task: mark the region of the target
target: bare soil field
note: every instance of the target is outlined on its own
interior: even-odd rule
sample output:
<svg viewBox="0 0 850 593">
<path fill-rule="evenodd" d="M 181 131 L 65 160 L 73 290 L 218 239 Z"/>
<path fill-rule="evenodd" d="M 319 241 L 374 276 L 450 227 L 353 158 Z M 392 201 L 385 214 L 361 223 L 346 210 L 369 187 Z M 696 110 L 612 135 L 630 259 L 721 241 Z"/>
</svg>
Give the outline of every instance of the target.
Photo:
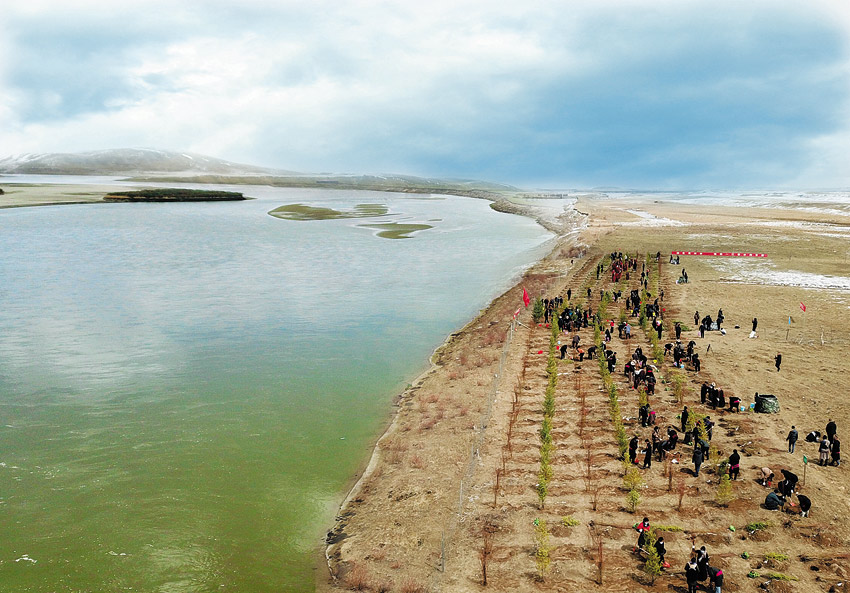
<svg viewBox="0 0 850 593">
<path fill-rule="evenodd" d="M 850 424 L 848 347 L 850 343 L 850 220 L 789 210 L 678 208 L 673 203 L 578 202 L 576 209 L 589 215 L 587 228 L 578 240 L 562 244 L 434 355 L 434 367 L 399 397 L 395 420 L 376 446 L 370 464 L 342 506 L 336 525 L 330 531 L 316 586 L 320 591 L 687 591 L 683 571 L 693 545 L 706 547 L 712 564 L 725 572 L 724 591 L 844 591 L 850 567 L 850 507 L 846 466 L 818 466 L 817 445 L 803 441 L 806 434 L 834 419 L 840 439 Z M 598 310 L 601 291 L 638 289 L 639 272 L 614 285 L 607 269 L 597 277 L 596 267 L 616 250 L 648 262 L 650 300 L 662 297 L 663 344 L 675 341 L 674 322 L 681 321 L 683 344 L 693 340 L 702 368 L 674 369 L 671 355 L 655 359 L 659 381 L 649 401 L 662 431 L 679 425 L 682 406 L 713 419 L 712 456 L 695 478 L 689 445 L 680 442 L 666 460 L 641 470 L 637 508 L 630 508 L 609 397 L 598 360 L 558 360 L 552 432 L 551 477 L 542 509 L 538 491 L 543 407 L 551 329 L 534 324 L 521 299 L 523 286 L 533 298 L 572 294 L 572 303 Z M 639 396 L 623 375 L 623 364 L 637 347 L 651 354 L 650 336 L 631 316 L 632 340 L 613 339 L 607 346 L 617 353 L 617 365 L 611 376 L 618 392 L 619 418 L 629 438 L 650 439 L 651 428 L 637 422 Z M 769 489 L 758 483 L 762 467 L 791 470 L 801 478 L 797 491 L 813 500 L 809 517 L 801 517 L 796 506 L 772 512 L 762 506 Z M 781 408 L 777 414 L 715 410 L 700 402 L 700 385 L 712 382 L 748 407 L 757 392 L 777 395 Z M 653 581 L 644 570 L 645 558 L 633 551 L 639 534 L 632 527 L 645 516 L 665 539 L 669 566 Z M 718 464 L 735 449 L 741 453 L 741 478 L 732 482 L 731 500 L 718 500 Z M 681 256 L 679 265 L 668 263 L 671 250 L 768 253 L 768 258 Z M 725 333 L 710 331 L 700 339 L 693 314 L 714 316 L 723 308 Z M 623 300 L 606 305 L 603 323 L 621 320 Z M 785 437 L 793 424 L 801 434 L 795 453 L 789 453 Z M 592 327 L 577 332 L 585 349 L 595 340 Z M 757 337 L 750 337 L 752 318 L 758 318 Z M 781 371 L 774 367 L 775 354 L 782 353 Z M 685 268 L 689 283 L 677 283 Z"/>
</svg>

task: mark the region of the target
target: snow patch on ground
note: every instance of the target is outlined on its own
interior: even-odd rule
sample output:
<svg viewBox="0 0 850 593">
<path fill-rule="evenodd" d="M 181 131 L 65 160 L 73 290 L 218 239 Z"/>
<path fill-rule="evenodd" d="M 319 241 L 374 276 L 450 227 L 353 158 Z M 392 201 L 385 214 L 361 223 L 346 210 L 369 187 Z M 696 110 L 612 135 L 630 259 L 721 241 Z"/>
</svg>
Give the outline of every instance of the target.
<svg viewBox="0 0 850 593">
<path fill-rule="evenodd" d="M 667 218 L 661 218 L 644 211 L 627 209 L 626 211 L 642 219 L 638 221 L 616 223 L 620 226 L 646 226 L 650 227 L 669 226 L 685 226 L 689 223 L 674 220 Z"/>
<path fill-rule="evenodd" d="M 723 260 L 707 260 L 710 265 L 723 274 L 721 281 L 726 282 L 796 287 L 808 289 L 850 291 L 850 277 L 817 274 L 801 271 L 779 271 L 768 261 L 762 260 L 758 261 L 748 260 L 725 259 Z"/>
</svg>

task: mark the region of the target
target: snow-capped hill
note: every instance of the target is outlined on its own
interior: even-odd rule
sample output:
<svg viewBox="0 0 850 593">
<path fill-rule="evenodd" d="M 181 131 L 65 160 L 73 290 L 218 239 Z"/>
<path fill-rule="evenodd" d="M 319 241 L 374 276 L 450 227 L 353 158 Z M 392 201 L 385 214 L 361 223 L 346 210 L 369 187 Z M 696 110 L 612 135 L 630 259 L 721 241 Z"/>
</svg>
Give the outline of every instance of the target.
<svg viewBox="0 0 850 593">
<path fill-rule="evenodd" d="M 167 173 L 234 175 L 255 175 L 286 174 L 291 172 L 235 163 L 203 155 L 191 153 L 182 153 L 152 149 L 110 149 L 80 153 L 55 153 L 25 154 L 0 159 L 0 173 L 19 174 L 129 175 Z"/>
</svg>

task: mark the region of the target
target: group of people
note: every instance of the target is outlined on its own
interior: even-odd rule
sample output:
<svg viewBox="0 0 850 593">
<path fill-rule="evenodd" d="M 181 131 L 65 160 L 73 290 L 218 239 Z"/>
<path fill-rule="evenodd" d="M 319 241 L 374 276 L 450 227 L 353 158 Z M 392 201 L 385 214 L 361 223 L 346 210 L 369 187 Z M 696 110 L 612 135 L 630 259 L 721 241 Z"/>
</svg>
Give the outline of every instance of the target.
<svg viewBox="0 0 850 593">
<path fill-rule="evenodd" d="M 710 558 L 704 545 L 698 551 L 692 543 L 691 558 L 685 566 L 684 570 L 689 593 L 696 593 L 699 583 L 709 580 L 709 590 L 717 593 L 721 593 L 724 579 L 723 571 L 719 568 L 710 566 Z"/>
<path fill-rule="evenodd" d="M 628 444 L 627 455 L 629 461 L 650 469 L 653 459 L 663 462 L 668 452 L 675 450 L 681 433 L 673 425 L 664 430 L 646 398 L 638 410 L 638 419 L 641 426 L 652 428 L 651 439 L 634 434 Z M 696 423 L 688 421 L 691 413 L 686 405 L 681 414 L 681 430 L 686 444 L 693 443 L 693 474 L 698 477 L 702 465 L 708 459 L 714 424 L 710 416 L 701 417 Z M 765 500 L 765 509 L 781 509 L 795 498 L 802 516 L 807 516 L 812 505 L 809 498 L 796 492 L 797 476 L 789 470 L 781 470 L 784 478 L 774 486 L 770 470 L 762 482 L 771 489 Z M 723 583 L 723 571 L 710 565 L 705 546 L 698 550 L 694 546 L 691 558 L 684 568 L 689 592 L 696 591 L 699 583 L 709 580 L 712 590 L 719 591 Z M 654 395 L 656 379 L 656 371 L 638 347 L 625 363 L 623 371 L 632 388 L 645 390 L 647 396 Z M 840 465 L 840 444 L 834 422 L 830 419 L 824 435 L 814 430 L 810 435 L 818 444 L 821 465 Z M 682 325 L 677 321 L 673 328 L 676 338 L 675 343 L 665 344 L 665 355 L 672 354 L 674 363 L 678 366 L 690 361 L 695 371 L 700 371 L 701 364 L 694 340 L 682 344 Z M 703 382 L 700 389 L 700 403 L 714 409 L 736 411 L 740 409 L 741 398 L 728 396 L 712 382 Z M 560 327 L 568 331 L 587 326 L 600 318 L 588 306 L 585 310 L 568 308 L 558 318 Z M 610 272 L 613 283 L 638 271 L 638 260 L 616 252 L 611 254 Z M 696 310 L 693 320 L 703 338 L 708 330 L 721 330 L 725 317 L 722 307 L 714 319 L 710 315 L 702 316 Z M 604 342 L 600 354 L 606 362 L 609 372 L 614 372 L 617 362 L 617 353 L 607 345 L 613 338 L 615 323 L 610 321 L 604 328 Z M 659 300 L 643 303 L 643 311 L 660 339 L 663 333 Z M 643 295 L 639 289 L 630 289 L 625 299 L 626 308 L 634 317 L 640 313 Z M 739 479 L 741 456 L 737 449 L 733 449 L 726 466 L 731 480 Z M 624 320 L 616 326 L 618 339 L 627 340 L 632 336 L 632 326 Z M 637 527 L 640 532 L 637 548 L 643 549 L 649 525 L 648 517 Z M 788 438 L 789 450 L 792 454 L 799 436 L 793 426 Z M 662 560 L 666 552 L 663 539 L 659 537 L 655 546 Z M 644 265 L 640 276 L 641 287 L 646 290 L 648 278 Z M 575 352 L 581 352 L 576 335 L 571 344 Z M 606 269 L 600 263 L 597 267 L 597 279 Z M 613 301 L 617 301 L 620 294 L 612 291 Z M 758 321 L 754 317 L 752 331 L 756 331 Z M 777 355 L 776 365 L 778 371 L 782 358 Z M 682 277 L 687 282 L 687 273 L 683 268 Z M 605 300 L 605 293 L 600 291 L 600 299 Z M 588 302 L 592 294 L 588 288 Z M 572 294 L 567 290 L 567 301 Z M 562 358 L 566 348 L 566 344 L 562 349 Z"/>
<path fill-rule="evenodd" d="M 689 341 L 686 347 L 682 346 L 681 340 L 677 338 L 676 343 L 669 343 L 665 344 L 665 355 L 672 354 L 674 361 L 674 366 L 684 368 L 684 363 L 689 362 L 692 364 L 695 372 L 699 372 L 701 368 L 701 362 L 698 354 L 695 350 L 696 343 L 692 340 Z"/>
<path fill-rule="evenodd" d="M 632 355 L 630 360 L 624 365 L 624 373 L 633 389 L 644 388 L 649 396 L 654 394 L 657 380 L 654 371 L 653 365 L 649 364 L 647 358 L 643 353 L 641 347 L 637 347 Z"/>
<path fill-rule="evenodd" d="M 824 435 L 817 431 L 813 431 L 807 434 L 806 441 L 818 443 L 819 461 L 819 465 L 824 466 L 830 465 L 839 466 L 841 459 L 841 442 L 837 435 L 837 424 L 830 418 L 827 423 Z M 798 436 L 797 435 L 796 427 L 794 425 L 786 438 L 789 444 L 789 452 L 793 453 Z"/>
</svg>

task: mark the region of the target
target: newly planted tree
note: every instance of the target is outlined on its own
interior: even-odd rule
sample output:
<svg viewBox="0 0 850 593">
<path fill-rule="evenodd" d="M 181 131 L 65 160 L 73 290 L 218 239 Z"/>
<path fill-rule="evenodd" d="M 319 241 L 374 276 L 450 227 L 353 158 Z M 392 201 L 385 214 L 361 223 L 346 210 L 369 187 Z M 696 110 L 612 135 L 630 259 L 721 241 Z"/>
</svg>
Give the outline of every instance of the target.
<svg viewBox="0 0 850 593">
<path fill-rule="evenodd" d="M 653 585 L 657 577 L 661 574 L 663 566 L 660 556 L 655 546 L 657 538 L 653 529 L 647 531 L 646 544 L 646 559 L 644 567 L 644 571 L 649 575 L 651 585 Z"/>
<path fill-rule="evenodd" d="M 734 493 L 729 475 L 724 473 L 721 477 L 716 494 L 715 499 L 718 504 L 725 507 L 733 500 L 736 498 Z"/>
<path fill-rule="evenodd" d="M 549 570 L 551 563 L 549 541 L 549 535 L 545 519 L 534 519 L 535 532 L 534 536 L 535 544 L 535 558 L 538 576 L 539 580 L 543 581 Z"/>
<path fill-rule="evenodd" d="M 635 513 L 640 504 L 641 500 L 641 496 L 639 491 L 635 489 L 630 490 L 626 497 L 626 505 L 630 513 Z"/>
</svg>

